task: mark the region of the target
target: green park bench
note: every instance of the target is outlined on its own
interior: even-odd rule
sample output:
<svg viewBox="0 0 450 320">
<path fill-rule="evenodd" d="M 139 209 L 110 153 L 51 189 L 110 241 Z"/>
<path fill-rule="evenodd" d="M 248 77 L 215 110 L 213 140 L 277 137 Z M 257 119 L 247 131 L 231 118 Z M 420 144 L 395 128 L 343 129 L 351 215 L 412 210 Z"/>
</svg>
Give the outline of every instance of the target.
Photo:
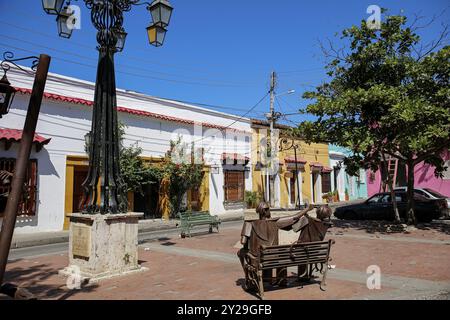
<svg viewBox="0 0 450 320">
<path fill-rule="evenodd" d="M 188 234 L 191 238 L 191 230 L 196 226 L 209 225 L 209 232 L 212 233 L 215 227 L 219 233 L 219 225 L 221 222 L 218 216 L 214 216 L 210 215 L 208 211 L 200 212 L 192 212 L 186 211 L 188 212 L 183 212 L 179 213 L 180 222 L 181 236 L 183 238 Z"/>
<path fill-rule="evenodd" d="M 306 268 L 307 279 L 311 279 L 315 270 L 322 274 L 322 278 L 320 284 L 320 288 L 325 291 L 328 266 L 330 250 L 334 240 L 327 240 L 329 241 L 315 242 L 295 243 L 291 245 L 261 246 L 260 252 L 258 258 L 249 253 L 245 256 L 247 273 L 248 279 L 245 280 L 250 282 L 258 292 L 260 299 L 264 299 L 264 282 L 263 275 L 263 271 L 276 269 L 278 272 L 289 267 L 301 267 Z"/>
</svg>

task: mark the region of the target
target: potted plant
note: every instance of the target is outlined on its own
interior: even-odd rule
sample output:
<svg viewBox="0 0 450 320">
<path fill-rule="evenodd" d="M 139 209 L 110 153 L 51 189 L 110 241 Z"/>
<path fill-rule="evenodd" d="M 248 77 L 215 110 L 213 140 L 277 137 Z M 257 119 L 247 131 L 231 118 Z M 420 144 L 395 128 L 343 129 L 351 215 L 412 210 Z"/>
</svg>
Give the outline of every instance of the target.
<svg viewBox="0 0 450 320">
<path fill-rule="evenodd" d="M 259 202 L 261 198 L 259 194 L 257 192 L 251 191 L 245 191 L 245 195 L 244 200 L 247 206 L 247 208 L 256 208 L 256 207 Z"/>
<path fill-rule="evenodd" d="M 339 197 L 339 193 L 338 190 L 334 190 L 333 195 L 333 202 L 338 202 L 340 201 Z"/>
<path fill-rule="evenodd" d="M 327 203 L 331 203 L 333 200 L 333 193 L 331 192 L 330 192 L 323 194 L 322 197 Z"/>
</svg>

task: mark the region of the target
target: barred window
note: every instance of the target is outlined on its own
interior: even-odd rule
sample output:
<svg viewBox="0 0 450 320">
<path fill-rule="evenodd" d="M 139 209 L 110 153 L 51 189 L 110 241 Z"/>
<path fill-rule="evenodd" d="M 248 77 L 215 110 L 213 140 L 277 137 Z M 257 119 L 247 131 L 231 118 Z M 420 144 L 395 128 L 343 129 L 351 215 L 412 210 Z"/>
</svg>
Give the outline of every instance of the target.
<svg viewBox="0 0 450 320">
<path fill-rule="evenodd" d="M 245 171 L 225 171 L 225 181 L 224 185 L 225 197 L 225 201 L 234 202 L 244 201 L 245 181 Z"/>
<path fill-rule="evenodd" d="M 18 215 L 34 216 L 36 212 L 37 184 L 37 160 L 32 158 L 29 162 L 25 180 L 22 198 L 19 204 Z M 12 177 L 14 173 L 16 159 L 8 158 L 0 158 L 0 216 L 2 216 L 6 207 L 7 199 L 11 190 Z"/>
<path fill-rule="evenodd" d="M 331 190 L 331 173 L 322 173 L 322 193 L 329 193 Z"/>
</svg>

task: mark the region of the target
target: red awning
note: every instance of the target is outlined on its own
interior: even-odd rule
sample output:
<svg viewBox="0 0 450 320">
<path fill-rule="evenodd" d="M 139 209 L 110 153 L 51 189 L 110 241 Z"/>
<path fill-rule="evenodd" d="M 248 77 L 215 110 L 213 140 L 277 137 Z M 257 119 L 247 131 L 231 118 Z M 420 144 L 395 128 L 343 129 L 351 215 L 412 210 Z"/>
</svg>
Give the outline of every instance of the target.
<svg viewBox="0 0 450 320">
<path fill-rule="evenodd" d="M 310 167 L 313 169 L 326 173 L 333 171 L 331 167 L 325 166 L 319 162 L 312 162 L 311 164 L 310 162 Z"/>
<path fill-rule="evenodd" d="M 305 164 L 307 161 L 303 159 L 299 158 L 298 157 L 296 162 L 296 160 L 294 156 L 288 156 L 290 157 L 285 157 L 285 159 L 284 159 L 286 163 L 293 163 L 297 162 L 297 163 Z"/>
<path fill-rule="evenodd" d="M 22 130 L 15 129 L 1 128 L 0 129 L 0 141 L 3 141 L 5 144 L 5 149 L 8 150 L 13 142 L 20 142 L 22 135 Z M 42 147 L 50 142 L 51 138 L 45 138 L 37 134 L 34 135 L 33 144 L 36 145 L 36 151 L 39 152 Z"/>
<path fill-rule="evenodd" d="M 311 162 L 310 165 L 311 167 L 315 167 L 320 168 L 324 167 L 321 163 L 317 162 Z"/>
</svg>

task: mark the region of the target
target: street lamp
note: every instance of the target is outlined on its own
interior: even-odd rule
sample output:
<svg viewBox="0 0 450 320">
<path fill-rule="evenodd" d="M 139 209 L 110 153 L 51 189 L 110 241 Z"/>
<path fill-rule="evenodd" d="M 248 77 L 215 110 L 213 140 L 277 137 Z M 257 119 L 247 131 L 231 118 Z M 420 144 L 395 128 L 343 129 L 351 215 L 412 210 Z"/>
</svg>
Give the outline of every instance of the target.
<svg viewBox="0 0 450 320">
<path fill-rule="evenodd" d="M 156 47 L 162 46 L 165 38 L 166 30 L 165 28 L 160 26 L 160 25 L 153 23 L 147 28 L 148 36 L 150 44 Z"/>
<path fill-rule="evenodd" d="M 127 34 L 124 29 L 125 28 L 120 28 L 114 31 L 117 37 L 117 41 L 116 48 L 117 52 L 122 52 L 124 48 L 127 35 Z"/>
<path fill-rule="evenodd" d="M 173 8 L 169 3 L 168 1 L 164 0 L 156 0 L 147 8 L 150 12 L 151 13 L 154 24 L 158 25 L 164 28 L 164 27 L 168 27 L 173 9 Z"/>
<path fill-rule="evenodd" d="M 99 55 L 94 98 L 92 125 L 89 137 L 89 168 L 88 175 L 83 184 L 86 202 L 81 213 L 88 214 L 117 214 L 127 212 L 128 206 L 124 184 L 120 174 L 119 157 L 119 141 L 115 76 L 114 65 L 114 54 L 123 50 L 127 34 L 123 28 L 124 12 L 130 12 L 133 6 L 146 5 L 151 14 L 154 21 L 147 29 L 149 36 L 150 43 L 155 46 L 159 46 L 163 44 L 166 31 L 173 9 L 167 0 L 156 0 L 152 3 L 142 2 L 138 0 L 84 0 L 86 6 L 91 12 L 91 21 L 97 30 L 97 38 Z M 60 36 L 69 38 L 72 33 L 71 23 L 75 23 L 75 17 L 71 16 L 72 12 L 68 12 L 71 1 L 67 1 L 65 9 L 59 10 L 61 2 L 43 1 L 44 11 L 50 14 L 58 14 L 58 31 Z M 100 183 L 100 192 L 97 192 L 97 187 Z"/>
<path fill-rule="evenodd" d="M 55 15 L 59 15 L 61 11 L 65 0 L 42 0 L 42 3 L 44 11 L 48 14 Z"/>
<path fill-rule="evenodd" d="M 279 94 L 275 95 L 276 97 L 285 95 L 294 94 L 296 91 L 294 89 L 290 89 L 292 90 L 289 90 L 286 92 Z"/>
<path fill-rule="evenodd" d="M 8 80 L 5 72 L 3 76 L 0 80 L 0 118 L 2 118 L 2 116 L 7 114 L 12 103 L 16 92 L 15 88 L 11 86 L 10 82 Z"/>
<path fill-rule="evenodd" d="M 34 75 L 33 73 L 36 69 L 39 57 L 29 57 L 14 59 L 14 54 L 8 51 L 3 54 L 3 59 L 0 65 L 4 72 L 3 76 L 0 80 L 0 118 L 8 113 L 11 105 L 15 96 L 16 90 L 10 83 L 7 77 L 7 73 L 10 69 L 12 64 L 17 68 L 27 73 Z M 16 64 L 16 62 L 26 60 L 30 60 L 28 59 L 33 59 L 31 71 L 27 71 L 20 66 Z"/>
</svg>

